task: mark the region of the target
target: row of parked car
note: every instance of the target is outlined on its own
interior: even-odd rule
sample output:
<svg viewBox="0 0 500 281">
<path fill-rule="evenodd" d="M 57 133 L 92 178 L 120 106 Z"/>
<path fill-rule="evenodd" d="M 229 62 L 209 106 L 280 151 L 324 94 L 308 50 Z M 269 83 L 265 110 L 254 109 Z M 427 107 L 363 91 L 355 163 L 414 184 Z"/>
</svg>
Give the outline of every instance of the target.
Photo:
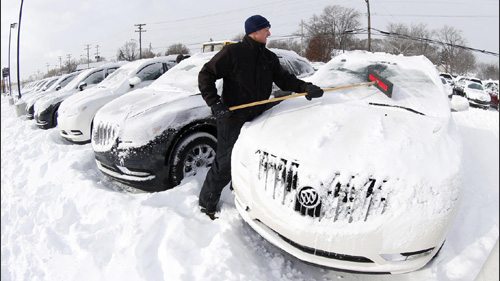
<svg viewBox="0 0 500 281">
<path fill-rule="evenodd" d="M 325 94 L 320 100 L 308 101 L 303 98 L 289 99 L 276 105 L 244 127 L 233 151 L 232 174 L 236 207 L 244 220 L 267 240 L 298 258 L 311 263 L 349 271 L 379 273 L 401 273 L 415 270 L 427 264 L 441 249 L 458 209 L 462 185 L 460 180 L 461 151 L 455 128 L 451 123 L 450 102 L 433 64 L 423 57 L 404 57 L 380 53 L 350 52 L 336 57 L 316 71 L 308 60 L 291 51 L 272 49 L 278 56 L 283 67 L 304 80 L 325 88 L 359 84 L 367 81 L 368 69 L 377 69 L 380 75 L 394 84 L 392 96 L 388 96 L 373 86 L 359 86 Z M 42 129 L 57 128 L 64 139 L 77 143 L 90 141 L 98 168 L 105 175 L 130 188 L 153 192 L 175 187 L 183 180 L 209 168 L 216 153 L 216 127 L 214 118 L 198 91 L 198 74 L 204 64 L 214 56 L 215 52 L 195 54 L 177 63 L 174 57 L 161 57 L 126 63 L 118 62 L 59 77 L 43 94 L 24 92 L 27 115 Z M 292 94 L 274 87 L 273 97 Z M 217 85 L 220 93 L 223 84 L 219 81 Z"/>
<path fill-rule="evenodd" d="M 498 100 L 499 92 L 499 80 L 487 80 L 483 81 L 479 78 L 462 76 L 454 77 L 447 73 L 440 73 L 442 81 L 450 98 L 454 95 L 458 95 L 467 98 L 471 106 L 479 107 L 485 109 L 492 107 L 499 110 L 499 104 Z"/>
</svg>

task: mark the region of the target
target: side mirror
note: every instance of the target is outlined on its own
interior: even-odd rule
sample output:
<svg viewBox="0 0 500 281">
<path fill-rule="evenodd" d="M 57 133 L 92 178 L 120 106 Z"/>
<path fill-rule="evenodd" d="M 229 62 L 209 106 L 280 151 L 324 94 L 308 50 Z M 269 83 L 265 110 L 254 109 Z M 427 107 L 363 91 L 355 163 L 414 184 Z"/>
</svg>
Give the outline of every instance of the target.
<svg viewBox="0 0 500 281">
<path fill-rule="evenodd" d="M 57 91 L 61 89 L 61 85 L 57 85 L 55 89 Z"/>
<path fill-rule="evenodd" d="M 129 79 L 129 84 L 131 88 L 132 86 L 132 88 L 136 85 L 140 83 L 141 83 L 141 79 L 140 78 L 136 76 L 137 77 L 134 77 Z"/>
<path fill-rule="evenodd" d="M 79 91 L 83 91 L 86 86 L 87 88 L 87 82 L 81 82 L 78 86 L 78 88 L 81 90 Z"/>
</svg>

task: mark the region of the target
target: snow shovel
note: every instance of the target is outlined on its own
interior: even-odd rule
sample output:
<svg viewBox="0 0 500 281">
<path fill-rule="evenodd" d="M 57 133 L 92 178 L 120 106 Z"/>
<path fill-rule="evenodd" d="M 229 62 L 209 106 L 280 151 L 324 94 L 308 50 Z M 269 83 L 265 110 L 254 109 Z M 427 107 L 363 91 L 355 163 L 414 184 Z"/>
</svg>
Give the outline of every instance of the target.
<svg viewBox="0 0 500 281">
<path fill-rule="evenodd" d="M 323 89 L 324 92 L 334 91 L 337 90 L 367 85 L 375 85 L 376 88 L 380 90 L 390 98 L 392 97 L 393 84 L 383 77 L 382 77 L 374 70 L 370 69 L 367 74 L 367 79 L 369 82 L 355 84 L 343 86 L 331 88 Z M 231 107 L 228 110 L 232 111 L 243 108 L 269 103 L 283 100 L 298 97 L 307 95 L 307 93 L 300 93 L 298 94 L 292 95 L 276 98 L 254 102 L 240 105 Z"/>
</svg>

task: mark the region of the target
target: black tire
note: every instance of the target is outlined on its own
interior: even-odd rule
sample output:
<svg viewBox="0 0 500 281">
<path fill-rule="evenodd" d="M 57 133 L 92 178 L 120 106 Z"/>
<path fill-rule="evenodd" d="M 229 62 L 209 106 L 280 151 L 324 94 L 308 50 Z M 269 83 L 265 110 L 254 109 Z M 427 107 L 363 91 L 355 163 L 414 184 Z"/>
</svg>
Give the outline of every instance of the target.
<svg viewBox="0 0 500 281">
<path fill-rule="evenodd" d="M 217 142 L 216 138 L 211 134 L 203 132 L 195 132 L 181 139 L 176 146 L 172 159 L 171 178 L 174 186 L 179 185 L 184 178 L 187 177 L 194 176 L 202 169 L 210 167 L 215 158 Z"/>
</svg>

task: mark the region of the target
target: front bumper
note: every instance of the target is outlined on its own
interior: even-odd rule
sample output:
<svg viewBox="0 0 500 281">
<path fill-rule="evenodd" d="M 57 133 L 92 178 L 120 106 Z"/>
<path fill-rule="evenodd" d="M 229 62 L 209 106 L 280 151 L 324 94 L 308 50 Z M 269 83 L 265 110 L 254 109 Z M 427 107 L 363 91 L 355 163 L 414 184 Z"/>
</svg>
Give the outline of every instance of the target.
<svg viewBox="0 0 500 281">
<path fill-rule="evenodd" d="M 357 245 L 356 247 L 332 247 L 323 249 L 304 245 L 296 241 L 294 235 L 287 237 L 275 230 L 258 218 L 262 216 L 256 208 L 251 208 L 243 203 L 239 197 L 235 195 L 235 205 L 241 216 L 255 231 L 272 244 L 299 259 L 309 263 L 341 271 L 360 273 L 379 274 L 388 274 L 405 273 L 414 271 L 426 265 L 438 252 L 444 240 L 442 240 L 430 247 L 423 247 L 421 250 L 408 252 L 393 252 L 385 253 L 380 250 L 380 242 L 384 238 L 364 232 L 350 234 L 348 239 L 345 235 L 339 235 L 339 237 L 330 237 L 332 241 L 337 240 L 334 244 Z M 309 240 L 313 241 L 325 239 L 317 235 L 310 235 Z M 359 253 L 355 254 L 351 253 L 361 250 L 364 254 Z M 296 233 L 301 231 L 294 230 Z"/>
<path fill-rule="evenodd" d="M 143 146 L 123 149 L 119 148 L 120 140 L 107 151 L 94 151 L 96 163 L 100 171 L 109 177 L 121 183 L 144 191 L 151 192 L 163 191 L 171 187 L 169 184 L 169 179 L 168 166 L 166 162 L 167 146 L 166 142 L 159 139 L 154 140 Z"/>
<path fill-rule="evenodd" d="M 490 105 L 490 101 L 485 101 L 477 99 L 469 99 L 469 103 L 471 106 L 475 106 L 485 108 L 489 108 Z"/>
<path fill-rule="evenodd" d="M 418 194 L 408 198 L 418 197 L 433 190 L 426 185 L 413 187 L 403 180 L 391 179 L 380 180 L 358 176 L 345 176 L 339 173 L 332 179 L 317 183 L 316 178 L 301 173 L 299 163 L 278 158 L 270 154 L 256 153 L 261 155 L 257 165 L 233 161 L 232 182 L 235 193 L 235 204 L 242 218 L 266 240 L 297 258 L 306 262 L 343 271 L 367 273 L 404 273 L 414 271 L 426 265 L 435 255 L 444 241 L 458 209 L 459 203 L 459 193 L 453 193 L 450 198 L 446 192 L 436 194 L 440 202 L 446 199 L 446 206 L 430 206 L 418 200 L 400 205 L 408 190 L 418 190 Z M 438 191 L 441 186 L 434 186 Z"/>
<path fill-rule="evenodd" d="M 68 117 L 64 116 L 58 116 L 58 127 L 60 130 L 60 135 L 64 138 L 72 142 L 77 143 L 85 143 L 90 142 L 90 128 L 91 124 L 88 122 L 84 122 L 80 116 L 74 116 Z"/>
<path fill-rule="evenodd" d="M 42 129 L 48 129 L 53 128 L 57 126 L 57 120 L 55 120 L 54 116 L 59 106 L 59 104 L 55 105 L 52 105 L 42 111 L 35 112 L 34 118 L 37 126 Z"/>
</svg>

